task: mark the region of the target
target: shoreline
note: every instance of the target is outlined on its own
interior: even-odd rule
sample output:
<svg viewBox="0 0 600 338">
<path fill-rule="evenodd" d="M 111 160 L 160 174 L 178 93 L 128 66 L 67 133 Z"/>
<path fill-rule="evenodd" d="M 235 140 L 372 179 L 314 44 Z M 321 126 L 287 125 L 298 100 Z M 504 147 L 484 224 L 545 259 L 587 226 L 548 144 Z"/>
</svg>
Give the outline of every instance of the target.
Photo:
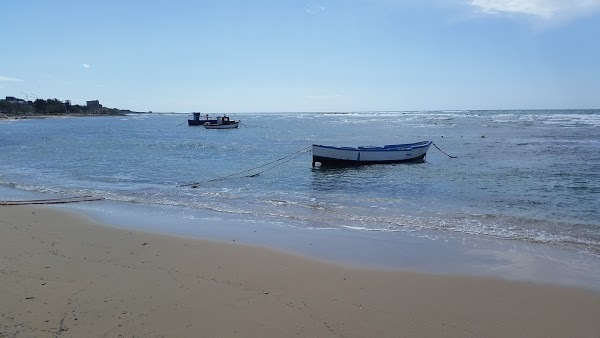
<svg viewBox="0 0 600 338">
<path fill-rule="evenodd" d="M 0 114 L 0 120 L 16 120 L 39 119 L 58 118 L 75 117 L 96 117 L 119 116 L 125 116 L 128 114 L 122 113 L 108 113 L 86 114 L 74 114 L 68 113 L 70 114 L 64 113 L 66 114 L 60 114 L 46 115 L 42 114 L 24 115 L 10 115 Z"/>
<path fill-rule="evenodd" d="M 328 263 L 366 269 L 395 270 L 441 275 L 457 275 L 486 277 L 580 288 L 600 292 L 600 261 L 595 253 L 549 244 L 505 239 L 437 230 L 402 231 L 398 232 L 359 231 L 351 228 L 307 228 L 265 220 L 242 218 L 206 209 L 196 212 L 175 206 L 148 205 L 104 200 L 91 203 L 58 204 L 51 207 L 83 215 L 98 223 L 126 231 L 132 230 L 191 239 L 240 243 L 281 251 Z M 8 200 L 46 198 L 44 194 L 37 194 L 7 187 L 0 187 L 0 191 Z"/>
<path fill-rule="evenodd" d="M 119 229 L 143 231 L 171 236 L 242 243 L 278 250 L 330 263 L 358 268 L 407 271 L 430 274 L 476 276 L 584 288 L 600 292 L 600 262 L 597 255 L 570 248 L 566 248 L 546 243 L 538 243 L 432 230 L 398 232 L 358 231 L 351 229 L 318 229 L 294 227 L 288 224 L 271 223 L 254 219 L 246 220 L 207 210 L 189 215 L 188 210 L 168 206 L 124 204 L 110 201 L 99 201 L 92 203 L 78 203 L 59 207 L 81 213 L 103 224 L 111 224 Z"/>
<path fill-rule="evenodd" d="M 117 228 L 91 220 L 80 213 L 39 206 L 0 207 L 0 304 L 0 334 L 41 337 L 98 335 L 241 336 L 277 337 L 294 335 L 305 336 L 526 336 L 531 337 L 594 336 L 600 332 L 596 316 L 600 311 L 600 293 L 582 289 L 484 277 L 441 275 L 351 267 L 323 262 L 271 249 L 244 244 L 171 236 Z"/>
</svg>

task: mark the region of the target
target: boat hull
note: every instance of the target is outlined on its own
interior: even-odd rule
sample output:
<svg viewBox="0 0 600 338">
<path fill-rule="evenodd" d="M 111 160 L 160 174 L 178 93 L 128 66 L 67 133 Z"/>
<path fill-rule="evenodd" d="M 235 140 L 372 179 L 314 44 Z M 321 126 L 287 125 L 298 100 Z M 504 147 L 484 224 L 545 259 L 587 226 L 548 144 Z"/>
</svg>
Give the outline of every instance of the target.
<svg viewBox="0 0 600 338">
<path fill-rule="evenodd" d="M 207 129 L 229 129 L 238 128 L 239 124 L 239 122 L 233 122 L 235 123 L 223 124 L 209 124 L 211 123 L 204 124 L 204 127 Z"/>
<path fill-rule="evenodd" d="M 206 123 L 217 123 L 217 121 L 216 119 L 212 120 L 205 120 L 207 119 L 202 120 L 198 120 L 188 119 L 188 126 L 202 126 Z"/>
<path fill-rule="evenodd" d="M 373 164 L 387 164 L 398 163 L 423 162 L 427 152 L 432 142 L 430 141 L 424 141 L 415 143 L 407 144 L 388 145 L 381 147 L 339 147 L 316 145 L 312 145 L 313 163 L 313 167 L 317 162 L 323 166 L 349 166 Z"/>
</svg>

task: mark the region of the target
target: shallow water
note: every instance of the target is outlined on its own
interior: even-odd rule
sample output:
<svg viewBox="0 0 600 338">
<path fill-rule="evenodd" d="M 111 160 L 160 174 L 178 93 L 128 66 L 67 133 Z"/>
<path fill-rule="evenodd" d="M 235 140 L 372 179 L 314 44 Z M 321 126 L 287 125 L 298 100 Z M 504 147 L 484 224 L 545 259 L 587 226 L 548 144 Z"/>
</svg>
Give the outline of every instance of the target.
<svg viewBox="0 0 600 338">
<path fill-rule="evenodd" d="M 254 113 L 234 114 L 232 118 L 241 119 L 243 126 L 236 130 L 207 130 L 186 125 L 187 114 L 139 115 L 122 117 L 82 118 L 6 121 L 0 122 L 0 184 L 38 193 L 65 195 L 91 194 L 113 201 L 147 205 L 176 206 L 189 218 L 202 218 L 206 211 L 217 211 L 231 219 L 247 219 L 305 229 L 351 229 L 355 231 L 385 233 L 420 230 L 441 230 L 455 233 L 564 246 L 594 254 L 600 252 L 600 110 L 580 111 L 463 111 L 332 113 Z M 310 154 L 301 155 L 288 162 L 254 177 L 240 177 L 271 168 L 267 166 L 238 175 L 232 175 L 302 150 L 314 143 L 332 145 L 378 145 L 433 140 L 441 149 L 459 158 L 450 159 L 433 147 L 429 150 L 425 164 L 376 165 L 354 168 L 322 170 L 312 170 Z M 224 177 L 228 179 L 202 183 L 196 189 L 177 187 L 183 184 Z"/>
</svg>

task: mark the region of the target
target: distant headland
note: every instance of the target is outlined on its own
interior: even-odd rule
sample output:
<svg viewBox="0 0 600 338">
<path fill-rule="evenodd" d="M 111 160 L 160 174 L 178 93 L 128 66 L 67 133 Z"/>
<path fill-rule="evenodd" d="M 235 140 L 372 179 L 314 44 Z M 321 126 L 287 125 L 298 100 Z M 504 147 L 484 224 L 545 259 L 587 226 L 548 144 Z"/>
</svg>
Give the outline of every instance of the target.
<svg viewBox="0 0 600 338">
<path fill-rule="evenodd" d="M 0 119 L 15 119 L 38 118 L 69 116 L 116 116 L 137 113 L 143 113 L 129 110 L 125 110 L 114 108 L 103 107 L 98 100 L 86 101 L 86 105 L 71 104 L 70 100 L 61 101 L 57 99 L 37 99 L 34 101 L 8 96 L 4 99 L 0 99 Z"/>
</svg>

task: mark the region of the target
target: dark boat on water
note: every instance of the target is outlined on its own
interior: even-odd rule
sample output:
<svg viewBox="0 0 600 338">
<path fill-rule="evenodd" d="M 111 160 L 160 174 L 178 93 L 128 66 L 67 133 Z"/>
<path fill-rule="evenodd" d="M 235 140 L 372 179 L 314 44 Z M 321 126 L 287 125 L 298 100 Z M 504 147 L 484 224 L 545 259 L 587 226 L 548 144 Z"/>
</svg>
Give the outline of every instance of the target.
<svg viewBox="0 0 600 338">
<path fill-rule="evenodd" d="M 206 123 L 204 124 L 204 128 L 209 129 L 229 129 L 238 128 L 240 121 L 237 121 L 231 120 L 228 116 L 224 115 L 221 117 L 217 117 L 216 123 Z"/>
<path fill-rule="evenodd" d="M 193 112 L 193 119 L 188 119 L 188 126 L 202 126 L 206 123 L 212 124 L 216 124 L 217 123 L 217 119 L 211 119 L 207 113 L 203 118 L 200 118 L 201 113 L 197 112 Z"/>
</svg>

